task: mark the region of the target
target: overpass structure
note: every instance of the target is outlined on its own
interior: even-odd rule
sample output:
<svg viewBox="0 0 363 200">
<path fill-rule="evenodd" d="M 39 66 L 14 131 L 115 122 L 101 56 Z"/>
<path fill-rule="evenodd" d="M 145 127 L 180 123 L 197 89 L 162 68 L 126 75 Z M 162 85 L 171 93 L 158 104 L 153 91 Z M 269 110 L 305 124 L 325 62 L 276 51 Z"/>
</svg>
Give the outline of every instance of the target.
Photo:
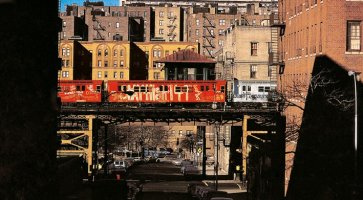
<svg viewBox="0 0 363 200">
<path fill-rule="evenodd" d="M 282 166 L 282 170 L 273 169 L 279 173 L 279 181 L 284 174 L 285 118 L 276 109 L 260 108 L 246 108 L 242 109 L 226 107 L 221 109 L 168 108 L 151 108 L 115 107 L 108 104 L 100 104 L 97 108 L 84 106 L 69 107 L 63 106 L 59 116 L 58 131 L 58 135 L 61 139 L 61 149 L 58 150 L 58 156 L 76 155 L 84 157 L 88 164 L 88 171 L 90 175 L 95 169 L 97 161 L 95 154 L 97 150 L 98 132 L 101 126 L 106 126 L 109 124 L 115 124 L 127 126 L 136 126 L 140 125 L 147 126 L 168 126 L 177 125 L 181 126 L 185 125 L 190 126 L 205 126 L 216 125 L 221 126 L 225 125 L 242 127 L 241 149 L 243 158 L 241 163 L 244 175 L 248 172 L 247 160 L 252 149 L 257 149 L 262 148 L 265 144 L 269 144 L 269 151 L 258 155 L 261 156 L 269 156 L 275 166 Z M 204 147 L 203 155 L 206 159 Z M 253 131 L 258 132 L 256 135 Z"/>
</svg>

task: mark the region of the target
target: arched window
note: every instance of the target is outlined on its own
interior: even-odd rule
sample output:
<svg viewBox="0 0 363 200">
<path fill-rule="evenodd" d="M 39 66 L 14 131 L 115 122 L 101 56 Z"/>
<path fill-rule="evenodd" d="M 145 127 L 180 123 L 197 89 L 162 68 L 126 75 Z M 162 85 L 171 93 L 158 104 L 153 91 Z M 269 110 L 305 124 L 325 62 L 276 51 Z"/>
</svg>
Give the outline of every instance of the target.
<svg viewBox="0 0 363 200">
<path fill-rule="evenodd" d="M 104 56 L 108 56 L 108 49 L 105 49 L 104 54 Z"/>
</svg>

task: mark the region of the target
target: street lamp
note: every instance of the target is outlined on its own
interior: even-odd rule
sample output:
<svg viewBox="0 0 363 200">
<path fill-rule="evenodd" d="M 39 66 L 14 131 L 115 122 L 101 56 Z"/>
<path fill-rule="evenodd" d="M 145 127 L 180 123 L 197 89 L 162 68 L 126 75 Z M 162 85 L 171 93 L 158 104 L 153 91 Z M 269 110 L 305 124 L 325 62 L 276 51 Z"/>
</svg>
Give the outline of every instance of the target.
<svg viewBox="0 0 363 200">
<path fill-rule="evenodd" d="M 355 106 L 354 111 L 355 112 L 354 117 L 354 174 L 355 178 L 357 178 L 358 162 L 358 113 L 357 94 L 357 81 L 359 81 L 359 76 L 360 72 L 350 71 L 348 71 L 348 75 L 351 76 L 353 76 L 354 80 L 354 93 L 355 97 L 354 102 Z"/>
</svg>

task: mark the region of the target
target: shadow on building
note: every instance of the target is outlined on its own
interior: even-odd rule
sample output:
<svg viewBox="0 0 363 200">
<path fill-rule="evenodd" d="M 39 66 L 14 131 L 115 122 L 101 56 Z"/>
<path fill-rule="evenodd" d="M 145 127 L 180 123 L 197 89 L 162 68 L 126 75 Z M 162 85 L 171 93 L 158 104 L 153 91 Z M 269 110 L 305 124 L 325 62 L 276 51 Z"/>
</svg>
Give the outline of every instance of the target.
<svg viewBox="0 0 363 200">
<path fill-rule="evenodd" d="M 312 74 L 312 81 L 310 84 L 304 111 L 300 134 L 295 155 L 294 164 L 288 189 L 286 199 L 302 199 L 306 200 L 323 199 L 362 199 L 362 196 L 353 197 L 352 192 L 361 190 L 357 185 L 361 185 L 362 181 L 361 163 L 362 137 L 359 138 L 358 159 L 359 157 L 358 172 L 359 176 L 355 175 L 354 164 L 354 80 L 343 67 L 336 63 L 327 56 L 316 57 Z M 358 83 L 358 113 L 362 113 L 363 110 L 361 98 L 363 93 L 362 83 Z M 358 124 L 361 124 L 363 114 L 358 119 Z"/>
</svg>

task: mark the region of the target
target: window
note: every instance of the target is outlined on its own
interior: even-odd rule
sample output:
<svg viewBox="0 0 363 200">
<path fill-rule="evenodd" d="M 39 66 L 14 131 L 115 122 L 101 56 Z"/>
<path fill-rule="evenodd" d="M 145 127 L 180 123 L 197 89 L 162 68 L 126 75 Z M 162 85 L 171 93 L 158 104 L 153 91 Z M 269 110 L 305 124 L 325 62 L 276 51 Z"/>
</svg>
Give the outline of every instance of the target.
<svg viewBox="0 0 363 200">
<path fill-rule="evenodd" d="M 120 25 L 118 21 L 116 24 L 116 28 L 119 28 L 119 24 Z"/>
<path fill-rule="evenodd" d="M 70 49 L 68 47 L 66 50 L 66 56 L 69 56 L 70 54 Z"/>
<path fill-rule="evenodd" d="M 195 35 L 198 36 L 199 34 L 199 29 L 196 29 L 195 31 Z"/>
<path fill-rule="evenodd" d="M 258 92 L 264 92 L 264 87 L 263 86 L 259 86 L 258 88 Z"/>
<path fill-rule="evenodd" d="M 225 91 L 225 86 L 221 86 L 220 92 L 221 91 L 223 94 Z"/>
<path fill-rule="evenodd" d="M 102 65 L 102 61 L 100 60 L 98 60 L 98 67 L 101 67 Z"/>
<path fill-rule="evenodd" d="M 65 67 L 69 67 L 70 61 L 71 60 L 65 60 Z"/>
<path fill-rule="evenodd" d="M 120 72 L 120 79 L 123 79 L 124 77 L 124 72 Z"/>
<path fill-rule="evenodd" d="M 109 50 L 105 49 L 104 54 L 104 56 L 108 56 L 108 51 Z"/>
<path fill-rule="evenodd" d="M 62 56 L 65 56 L 66 54 L 66 48 L 62 48 Z"/>
<path fill-rule="evenodd" d="M 199 26 L 200 21 L 198 20 L 200 19 L 196 19 L 196 26 Z"/>
<path fill-rule="evenodd" d="M 159 80 L 160 78 L 160 72 L 154 72 L 153 76 L 154 80 Z"/>
<path fill-rule="evenodd" d="M 251 42 L 251 56 L 257 56 L 257 47 L 258 43 L 256 42 Z"/>
<path fill-rule="evenodd" d="M 104 61 L 104 67 L 108 67 L 108 61 Z"/>
<path fill-rule="evenodd" d="M 62 74 L 63 79 L 64 78 L 68 78 L 69 76 L 69 72 L 67 71 L 63 71 Z"/>
<path fill-rule="evenodd" d="M 120 62 L 120 67 L 124 67 L 124 61 L 122 59 Z"/>
<path fill-rule="evenodd" d="M 63 27 L 66 27 L 66 21 L 63 21 Z"/>
<path fill-rule="evenodd" d="M 117 60 L 114 60 L 113 65 L 113 67 L 117 67 Z"/>
<path fill-rule="evenodd" d="M 219 21 L 219 25 L 225 25 L 225 19 L 220 19 Z"/>
<path fill-rule="evenodd" d="M 159 12 L 159 17 L 164 17 L 164 12 L 162 11 Z"/>
<path fill-rule="evenodd" d="M 347 50 L 350 51 L 360 51 L 361 47 L 360 48 L 361 44 L 360 21 L 348 21 L 347 26 Z"/>
<path fill-rule="evenodd" d="M 164 32 L 163 29 L 159 29 L 159 34 L 162 35 L 163 35 Z"/>
<path fill-rule="evenodd" d="M 224 34 L 223 31 L 224 33 L 223 29 L 219 29 L 218 32 L 219 35 L 223 35 Z"/>
<path fill-rule="evenodd" d="M 97 76 L 99 78 L 103 77 L 102 76 L 102 72 L 100 71 L 98 71 Z"/>
<path fill-rule="evenodd" d="M 123 54 L 123 50 L 120 50 L 120 55 L 122 58 Z"/>
<path fill-rule="evenodd" d="M 117 78 L 117 72 L 114 72 L 113 74 L 113 78 Z"/>
<path fill-rule="evenodd" d="M 104 73 L 104 78 L 108 78 L 108 72 L 106 70 Z"/>
<path fill-rule="evenodd" d="M 113 56 L 115 56 L 116 58 L 117 54 L 117 50 L 114 50 Z"/>
<path fill-rule="evenodd" d="M 250 78 L 256 78 L 257 69 L 257 65 L 251 65 L 250 68 Z"/>
<path fill-rule="evenodd" d="M 224 45 L 224 41 L 222 40 L 218 40 L 218 43 L 220 47 L 223 47 Z"/>
<path fill-rule="evenodd" d="M 159 26 L 163 26 L 163 20 L 159 20 Z"/>
<path fill-rule="evenodd" d="M 98 50 L 98 54 L 96 55 L 101 56 L 102 52 L 101 50 Z"/>
<path fill-rule="evenodd" d="M 161 50 L 159 49 L 154 49 L 153 52 L 153 57 L 159 57 L 160 59 L 161 55 Z"/>
</svg>

